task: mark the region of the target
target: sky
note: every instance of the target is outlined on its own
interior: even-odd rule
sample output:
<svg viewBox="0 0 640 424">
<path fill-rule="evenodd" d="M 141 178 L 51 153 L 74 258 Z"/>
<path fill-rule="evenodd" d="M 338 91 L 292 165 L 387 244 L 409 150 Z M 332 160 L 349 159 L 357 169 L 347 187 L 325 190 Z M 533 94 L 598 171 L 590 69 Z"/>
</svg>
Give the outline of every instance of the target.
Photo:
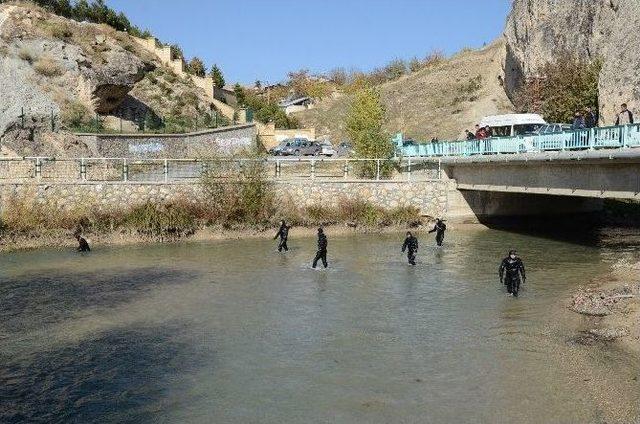
<svg viewBox="0 0 640 424">
<path fill-rule="evenodd" d="M 338 67 L 368 71 L 397 58 L 423 57 L 437 49 L 449 55 L 466 47 L 480 47 L 498 37 L 503 31 L 511 0 L 246 0 L 106 0 L 107 4 L 119 11 L 124 11 L 132 22 L 142 29 L 148 28 L 161 42 L 181 44 L 187 59 L 193 56 L 201 57 L 209 68 L 214 62 L 221 68 L 228 83 L 253 84 L 257 79 L 267 84 L 283 81 L 291 70 L 308 69 L 313 73 L 322 73 Z"/>
</svg>

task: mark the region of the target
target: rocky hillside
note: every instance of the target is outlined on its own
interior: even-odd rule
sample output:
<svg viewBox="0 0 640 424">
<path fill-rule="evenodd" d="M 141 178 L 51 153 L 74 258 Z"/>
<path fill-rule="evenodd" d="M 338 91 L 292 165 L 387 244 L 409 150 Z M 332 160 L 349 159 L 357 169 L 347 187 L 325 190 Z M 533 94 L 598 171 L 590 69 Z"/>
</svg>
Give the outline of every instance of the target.
<svg viewBox="0 0 640 424">
<path fill-rule="evenodd" d="M 601 59 L 603 63 L 599 84 L 601 118 L 605 124 L 612 124 L 620 103 L 627 102 L 631 109 L 640 113 L 640 9 L 640 2 L 634 0 L 514 0 L 513 8 L 508 20 L 505 35 L 507 42 L 507 59 L 505 64 L 506 86 L 511 95 L 516 91 L 526 77 L 535 76 L 545 63 L 566 55 L 571 55 L 589 60 Z"/>
<path fill-rule="evenodd" d="M 128 34 L 116 31 L 108 26 L 77 22 L 54 15 L 28 3 L 12 2 L 0 4 L 0 133 L 0 153 L 7 155 L 80 155 L 87 152 L 86 147 L 73 138 L 67 130 L 89 127 L 97 113 L 104 127 L 120 128 L 120 117 L 124 119 L 124 129 L 133 129 L 135 120 L 161 118 L 186 121 L 209 110 L 206 95 L 189 81 L 178 77 L 144 49 Z M 56 126 L 56 132 L 50 132 L 52 115 Z M 24 108 L 25 124 L 20 117 Z"/>
<path fill-rule="evenodd" d="M 509 100 L 502 85 L 503 61 L 505 54 L 505 43 L 500 40 L 480 50 L 465 50 L 453 57 L 391 82 L 386 83 L 380 86 L 383 101 L 387 111 L 387 121 L 384 129 L 391 133 L 400 131 L 411 137 L 421 140 L 429 140 L 435 137 L 441 139 L 455 139 L 463 135 L 465 129 L 471 129 L 485 115 L 513 112 L 513 106 Z M 326 135 L 336 142 L 347 137 L 344 132 L 344 118 L 352 98 L 346 94 L 336 99 L 328 99 L 320 103 L 316 108 L 296 114 L 303 126 L 316 126 L 318 135 Z"/>
</svg>

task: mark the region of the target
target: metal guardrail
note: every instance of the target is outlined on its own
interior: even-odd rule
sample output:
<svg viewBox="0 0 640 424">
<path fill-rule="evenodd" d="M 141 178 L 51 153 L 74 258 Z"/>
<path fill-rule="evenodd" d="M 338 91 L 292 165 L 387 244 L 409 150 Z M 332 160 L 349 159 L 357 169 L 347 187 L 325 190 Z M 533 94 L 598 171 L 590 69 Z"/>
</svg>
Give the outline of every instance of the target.
<svg viewBox="0 0 640 424">
<path fill-rule="evenodd" d="M 440 180 L 441 176 L 441 162 L 437 159 L 329 159 L 307 158 L 283 159 L 138 159 L 116 158 L 89 158 L 63 159 L 40 157 L 27 157 L 23 158 L 0 158 L 0 182 L 67 182 L 90 183 L 145 183 L 196 182 L 203 176 L 230 180 L 240 175 L 251 165 L 260 165 L 259 170 L 265 179 L 277 181 L 313 180 L 328 181 L 422 181 Z"/>
<path fill-rule="evenodd" d="M 402 134 L 397 134 L 394 139 L 397 155 L 401 157 L 438 157 L 495 154 L 534 153 L 549 151 L 559 151 L 609 148 L 610 149 L 620 149 L 634 147 L 640 147 L 640 124 L 605 127 L 541 135 L 527 135 L 512 137 L 504 137 L 475 140 L 448 142 L 434 142 L 422 144 L 404 146 Z"/>
</svg>

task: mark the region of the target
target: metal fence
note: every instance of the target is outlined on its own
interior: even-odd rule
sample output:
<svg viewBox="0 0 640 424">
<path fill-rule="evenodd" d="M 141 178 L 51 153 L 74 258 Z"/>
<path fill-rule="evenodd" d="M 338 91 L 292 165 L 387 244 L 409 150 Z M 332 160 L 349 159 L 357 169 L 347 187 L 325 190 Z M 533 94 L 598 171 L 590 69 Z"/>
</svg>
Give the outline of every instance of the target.
<svg viewBox="0 0 640 424">
<path fill-rule="evenodd" d="M 307 180 L 330 181 L 428 181 L 441 179 L 441 165 L 439 159 L 315 159 L 300 158 L 292 159 L 220 159 L 216 160 L 182 159 L 140 159 L 112 158 L 92 158 L 62 159 L 39 157 L 29 158 L 0 158 L 0 182 L 69 182 L 104 183 L 113 182 L 126 183 L 196 182 L 203 177 L 233 180 L 250 172 L 257 173 L 265 179 L 279 181 Z"/>
<path fill-rule="evenodd" d="M 636 147 L 640 147 L 640 124 L 606 127 L 538 135 L 527 135 L 512 137 L 504 137 L 475 140 L 451 142 L 436 142 L 404 146 L 402 134 L 398 134 L 394 140 L 398 156 L 407 157 L 430 157 L 463 156 L 510 153 L 534 153 L 546 151 L 587 150 L 609 148 L 618 149 Z"/>
</svg>

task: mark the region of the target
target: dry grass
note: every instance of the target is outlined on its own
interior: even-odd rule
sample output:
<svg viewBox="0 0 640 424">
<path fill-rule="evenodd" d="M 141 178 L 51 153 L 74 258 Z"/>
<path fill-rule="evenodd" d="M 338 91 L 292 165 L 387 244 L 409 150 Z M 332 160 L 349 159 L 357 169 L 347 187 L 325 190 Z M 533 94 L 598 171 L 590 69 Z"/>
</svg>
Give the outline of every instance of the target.
<svg viewBox="0 0 640 424">
<path fill-rule="evenodd" d="M 33 64 L 34 60 L 35 60 L 35 56 L 31 50 L 24 48 L 22 48 L 18 53 L 18 57 L 23 60 L 29 63 L 29 64 Z"/>
<path fill-rule="evenodd" d="M 426 59 L 421 69 L 397 80 L 380 85 L 382 101 L 386 109 L 386 122 L 383 128 L 389 133 L 403 132 L 407 136 L 419 140 L 429 140 L 435 137 L 441 140 L 454 139 L 462 136 L 465 129 L 470 129 L 485 116 L 489 115 L 512 112 L 514 109 L 498 79 L 502 72 L 501 64 L 504 51 L 504 43 L 500 41 L 480 50 L 462 52 L 448 59 L 437 53 Z M 344 117 L 350 105 L 352 96 L 348 93 L 336 99 L 325 99 L 314 108 L 304 112 L 294 114 L 303 127 L 315 127 L 320 136 L 328 135 L 334 143 L 348 139 L 344 127 Z M 469 92 L 462 98 L 461 91 Z"/>
<path fill-rule="evenodd" d="M 60 64 L 54 59 L 48 56 L 40 57 L 34 64 L 34 69 L 37 73 L 46 77 L 54 77 L 62 75 L 64 71 Z"/>
</svg>

